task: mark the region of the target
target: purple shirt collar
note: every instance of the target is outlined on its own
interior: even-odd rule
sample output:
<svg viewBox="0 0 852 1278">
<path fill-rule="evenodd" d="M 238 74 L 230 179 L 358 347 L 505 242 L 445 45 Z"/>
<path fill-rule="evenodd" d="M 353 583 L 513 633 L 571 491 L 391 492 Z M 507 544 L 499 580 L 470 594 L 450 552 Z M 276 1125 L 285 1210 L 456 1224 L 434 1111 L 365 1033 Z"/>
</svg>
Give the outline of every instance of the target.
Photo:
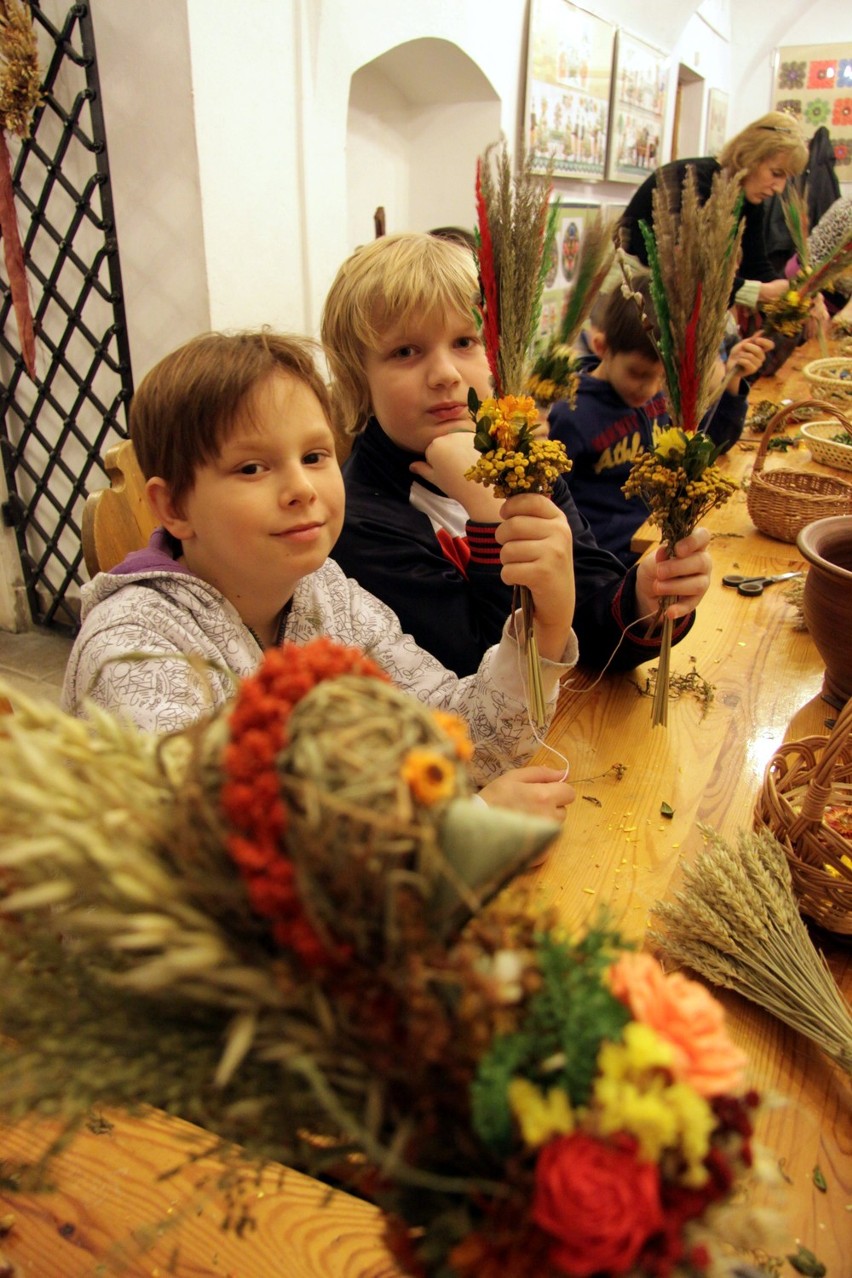
<svg viewBox="0 0 852 1278">
<path fill-rule="evenodd" d="M 168 535 L 164 528 L 160 527 L 153 532 L 146 548 L 132 552 L 126 556 L 124 560 L 109 570 L 109 575 L 133 575 L 146 572 L 162 571 L 193 575 L 189 569 L 175 558 L 175 547 L 181 545 Z"/>
</svg>

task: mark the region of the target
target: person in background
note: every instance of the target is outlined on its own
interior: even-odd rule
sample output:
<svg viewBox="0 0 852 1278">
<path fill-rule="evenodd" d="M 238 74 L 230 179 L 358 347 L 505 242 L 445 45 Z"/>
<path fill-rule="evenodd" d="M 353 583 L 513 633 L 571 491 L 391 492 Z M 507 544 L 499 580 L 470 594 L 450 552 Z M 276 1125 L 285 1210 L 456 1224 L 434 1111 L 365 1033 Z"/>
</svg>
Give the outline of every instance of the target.
<svg viewBox="0 0 852 1278">
<path fill-rule="evenodd" d="M 628 568 L 639 558 L 631 549 L 631 539 L 649 513 L 639 497 L 627 498 L 621 490 L 640 451 L 650 451 L 663 431 L 671 424 L 663 389 L 663 365 L 646 324 L 656 321 L 647 273 L 635 272 L 632 288 L 642 296 L 642 308 L 618 287 L 610 294 L 599 335 L 592 340 L 600 362 L 581 377 L 573 406 L 562 400 L 551 407 L 548 422 L 550 436 L 561 441 L 574 463 L 567 480 L 578 509 L 588 521 L 599 545 L 612 552 Z M 702 425 L 711 439 L 726 450 L 739 438 L 745 421 L 749 385 L 746 379 L 757 372 L 773 342 L 759 334 L 736 343 L 727 354 L 731 376 L 719 400 Z M 721 384 L 727 374 L 720 358 L 718 371 Z"/>
<path fill-rule="evenodd" d="M 600 361 L 600 341 L 602 334 L 602 325 L 610 294 L 601 291 L 593 303 L 586 321 L 577 335 L 572 348 L 578 372 L 590 372 Z"/>
<path fill-rule="evenodd" d="M 803 172 L 792 179 L 790 184 L 805 196 L 809 228 L 813 229 L 830 208 L 841 196 L 840 184 L 837 176 L 834 146 L 827 127 L 819 126 L 808 143 L 808 162 Z M 776 274 L 783 274 L 788 260 L 795 249 L 784 215 L 781 196 L 775 194 L 765 207 L 765 235 L 767 256 Z"/>
<path fill-rule="evenodd" d="M 305 643 L 321 634 L 367 652 L 397 685 L 431 706 L 454 712 L 466 721 L 474 747 L 470 771 L 486 802 L 561 819 L 574 794 L 561 769 L 520 767 L 540 744 L 529 718 L 513 615 L 471 676 L 461 680 L 405 634 L 392 611 L 343 574 L 329 556 L 344 520 L 344 486 L 335 454 L 327 389 L 314 363 L 312 346 L 303 339 L 263 332 L 201 335 L 161 360 L 137 388 L 130 408 L 130 430 L 151 505 L 161 524 L 148 546 L 82 588 L 82 627 L 70 655 L 63 688 L 63 708 L 82 717 L 90 702 L 131 719 L 139 728 L 160 733 L 184 728 L 210 714 L 233 694 L 236 678 L 253 673 L 265 649 L 285 641 Z M 560 677 L 577 661 L 577 642 L 570 625 L 574 596 L 564 587 L 571 557 L 557 517 L 538 521 L 521 496 L 508 501 L 502 526 L 505 545 L 523 547 L 515 562 L 515 580 L 531 588 L 539 618 L 544 691 L 550 714 L 555 707 Z M 549 525 L 529 541 L 526 531 L 537 522 Z"/>
<path fill-rule="evenodd" d="M 477 459 L 468 404 L 471 387 L 482 400 L 491 393 L 490 373 L 478 326 L 479 288 L 472 254 L 458 245 L 427 234 L 410 233 L 384 237 L 356 251 L 342 265 L 325 301 L 321 332 L 331 375 L 337 427 L 356 437 L 344 470 L 348 509 L 334 555 L 343 570 L 392 607 L 419 644 L 460 675 L 470 673 L 501 631 L 511 609 L 519 561 L 555 527 L 567 537 L 568 554 L 563 589 L 577 600 L 573 615 L 582 661 L 596 668 L 630 669 L 659 653 L 659 636 L 645 634 L 662 596 L 671 596 L 676 638 L 682 639 L 709 584 L 708 534 L 703 528 L 681 543 L 674 559 L 651 555 L 629 572 L 597 544 L 562 478 L 556 482 L 552 501 L 543 495 L 523 494 L 526 542 L 507 538 L 507 510 L 518 497 L 503 506 L 492 490 L 467 480 L 464 474 Z"/>
<path fill-rule="evenodd" d="M 662 182 L 671 191 L 673 208 L 679 209 L 683 182 L 688 165 L 695 171 L 699 202 L 703 203 L 710 196 L 714 174 L 722 171 L 740 182 L 744 199 L 741 218 L 744 223 L 740 267 L 734 282 L 732 302 L 753 310 L 761 303 L 776 299 L 784 293 L 788 284 L 771 265 L 766 254 L 764 227 L 764 201 L 784 191 L 787 181 L 803 171 L 808 159 L 808 149 L 801 126 L 795 118 L 782 112 L 770 112 L 751 123 L 724 145 L 718 156 L 673 161 L 650 175 L 634 193 L 621 219 L 620 230 L 624 249 L 647 267 L 648 258 L 639 223 L 653 224 L 653 190 Z"/>
</svg>

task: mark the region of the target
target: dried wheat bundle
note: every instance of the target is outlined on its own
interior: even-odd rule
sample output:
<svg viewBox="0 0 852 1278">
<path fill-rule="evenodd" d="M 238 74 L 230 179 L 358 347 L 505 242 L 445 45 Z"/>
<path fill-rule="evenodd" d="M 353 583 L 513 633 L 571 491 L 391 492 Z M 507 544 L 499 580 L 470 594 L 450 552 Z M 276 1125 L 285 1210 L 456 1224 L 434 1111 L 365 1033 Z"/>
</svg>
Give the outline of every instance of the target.
<svg viewBox="0 0 852 1278">
<path fill-rule="evenodd" d="M 18 0 L 0 0 L 0 129 L 25 137 L 29 133 L 32 115 L 42 98 L 41 79 L 39 70 L 37 43 L 29 7 Z"/>
<path fill-rule="evenodd" d="M 703 830 L 708 843 L 694 865 L 684 867 L 685 886 L 672 902 L 658 902 L 651 913 L 663 926 L 648 933 L 660 949 L 676 962 L 687 966 L 717 985 L 735 990 L 810 1039 L 848 1072 L 852 1072 L 852 1016 L 823 958 L 816 951 L 803 922 L 793 894 L 790 873 L 782 847 L 768 832 L 740 834 L 736 850 L 711 830 Z"/>
<path fill-rule="evenodd" d="M 538 327 L 544 279 L 549 262 L 549 250 L 555 234 L 558 205 L 548 203 L 550 182 L 532 173 L 529 155 L 522 158 L 513 177 L 506 141 L 488 148 L 478 163 L 476 182 L 477 224 L 477 257 L 484 295 L 483 338 L 492 373 L 496 396 L 522 395 L 526 386 L 531 345 Z"/>
</svg>

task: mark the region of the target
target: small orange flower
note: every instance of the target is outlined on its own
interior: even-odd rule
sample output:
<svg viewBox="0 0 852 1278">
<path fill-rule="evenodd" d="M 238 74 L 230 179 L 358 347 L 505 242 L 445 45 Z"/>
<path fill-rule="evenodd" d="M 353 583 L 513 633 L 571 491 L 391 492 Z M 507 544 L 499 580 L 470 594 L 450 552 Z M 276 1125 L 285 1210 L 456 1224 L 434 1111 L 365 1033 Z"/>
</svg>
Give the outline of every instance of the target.
<svg viewBox="0 0 852 1278">
<path fill-rule="evenodd" d="M 469 736 L 466 723 L 458 716 L 448 711 L 434 710 L 432 716 L 437 725 L 453 744 L 457 758 L 463 762 L 469 761 L 473 756 L 474 748 Z"/>
<path fill-rule="evenodd" d="M 424 749 L 412 749 L 406 756 L 401 767 L 401 775 L 408 785 L 415 799 L 424 806 L 430 806 L 443 799 L 451 797 L 455 790 L 455 769 L 450 761 L 435 751 Z"/>
</svg>

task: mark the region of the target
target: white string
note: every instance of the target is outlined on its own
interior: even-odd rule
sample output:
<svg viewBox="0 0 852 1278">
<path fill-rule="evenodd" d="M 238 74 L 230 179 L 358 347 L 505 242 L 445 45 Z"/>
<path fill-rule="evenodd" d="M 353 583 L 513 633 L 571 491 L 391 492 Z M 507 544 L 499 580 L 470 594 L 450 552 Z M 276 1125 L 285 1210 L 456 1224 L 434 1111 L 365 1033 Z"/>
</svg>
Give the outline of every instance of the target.
<svg viewBox="0 0 852 1278">
<path fill-rule="evenodd" d="M 528 723 L 533 736 L 538 745 L 546 750 L 564 765 L 564 771 L 558 781 L 563 782 L 569 778 L 570 762 L 563 753 L 540 736 L 529 712 L 530 694 L 526 674 L 526 662 L 522 659 L 521 644 L 517 642 L 517 651 L 518 671 L 526 696 Z M 569 682 L 564 685 L 570 689 L 573 695 L 588 693 L 595 689 L 604 676 L 626 638 L 628 631 L 641 624 L 657 618 L 658 610 L 638 617 L 632 622 L 623 627 L 621 635 L 609 658 L 592 683 L 584 688 L 575 687 Z"/>
</svg>

